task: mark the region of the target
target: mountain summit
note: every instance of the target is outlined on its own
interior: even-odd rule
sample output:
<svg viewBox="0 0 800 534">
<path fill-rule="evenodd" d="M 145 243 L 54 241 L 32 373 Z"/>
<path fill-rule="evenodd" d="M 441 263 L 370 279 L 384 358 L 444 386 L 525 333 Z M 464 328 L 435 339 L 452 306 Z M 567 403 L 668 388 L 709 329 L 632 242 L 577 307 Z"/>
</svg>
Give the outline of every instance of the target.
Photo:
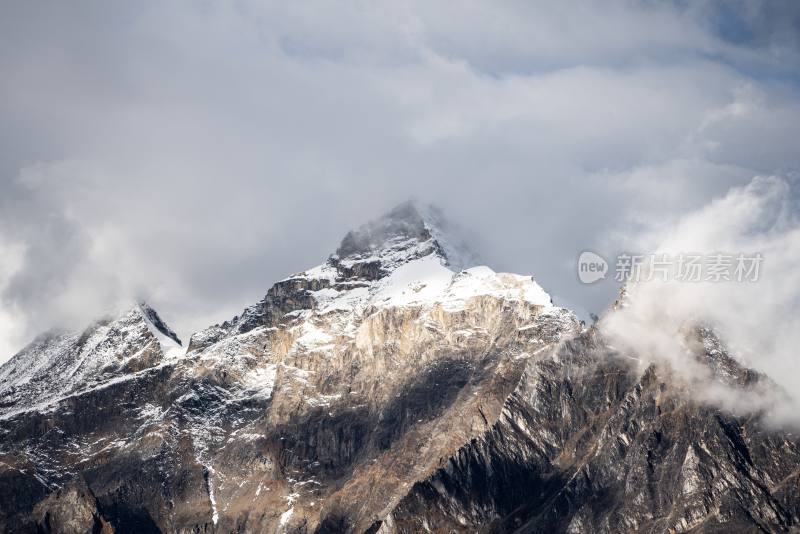
<svg viewBox="0 0 800 534">
<path fill-rule="evenodd" d="M 406 203 L 379 219 L 347 234 L 336 252 L 322 264 L 274 283 L 265 297 L 234 318 L 194 334 L 184 352 L 177 337 L 149 306 L 142 304 L 79 332 L 42 335 L 0 369 L 0 532 L 262 532 L 275 533 L 564 532 L 787 532 L 800 525 L 800 440 L 791 433 L 769 426 L 759 414 L 738 415 L 711 405 L 666 365 L 642 365 L 636 354 L 620 353 L 605 340 L 599 327 L 585 328 L 570 311 L 556 307 L 532 277 L 496 272 L 471 260 L 435 211 Z M 745 391 L 770 386 L 767 378 L 741 367 L 710 332 L 701 330 L 686 345 L 709 370 L 708 378 Z"/>
<path fill-rule="evenodd" d="M 434 252 L 444 259 L 446 265 L 457 271 L 480 264 L 480 260 L 458 234 L 459 230 L 446 220 L 441 211 L 434 206 L 423 206 L 411 200 L 399 205 L 382 217 L 346 234 L 334 256 L 341 261 L 350 262 L 359 261 L 382 260 L 386 268 Z"/>
<path fill-rule="evenodd" d="M 544 304 L 550 305 L 550 297 L 529 277 L 499 276 L 487 267 L 470 267 L 479 260 L 458 235 L 458 230 L 448 223 L 438 209 L 431 206 L 423 207 L 413 202 L 405 202 L 382 217 L 346 234 L 337 250 L 325 263 L 276 283 L 261 301 L 247 308 L 239 315 L 226 322 L 194 334 L 189 343 L 189 352 L 203 349 L 227 337 L 242 334 L 260 326 L 276 326 L 284 316 L 302 311 L 343 309 L 361 312 L 370 306 L 388 302 L 397 304 L 404 298 L 420 302 L 427 299 L 429 303 L 445 298 L 447 289 L 482 292 L 502 291 L 504 287 L 513 292 L 526 285 L 528 298 L 536 298 Z M 465 269 L 456 284 L 455 275 Z"/>
</svg>

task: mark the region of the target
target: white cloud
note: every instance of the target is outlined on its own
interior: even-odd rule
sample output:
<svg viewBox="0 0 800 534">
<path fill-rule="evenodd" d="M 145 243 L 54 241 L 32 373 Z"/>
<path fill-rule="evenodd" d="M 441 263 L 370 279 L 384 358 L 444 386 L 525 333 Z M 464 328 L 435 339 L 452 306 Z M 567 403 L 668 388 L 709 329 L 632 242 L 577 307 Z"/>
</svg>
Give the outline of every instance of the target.
<svg viewBox="0 0 800 534">
<path fill-rule="evenodd" d="M 27 333 L 20 319 L 22 315 L 12 304 L 0 301 L 0 354 L 13 354 L 25 340 L 23 336 Z M 0 238 L 0 256 L 3 260 L 0 264 L 0 295 L 6 289 L 10 280 L 23 266 L 24 246 L 18 243 L 3 242 Z"/>
<path fill-rule="evenodd" d="M 184 338 L 192 331 L 229 317 L 260 297 L 274 280 L 322 261 L 348 229 L 411 196 L 433 201 L 483 239 L 484 253 L 499 269 L 534 274 L 550 292 L 596 313 L 605 305 L 614 289 L 578 285 L 571 262 L 586 247 L 603 252 L 680 215 L 754 175 L 796 170 L 800 165 L 795 141 L 800 133 L 800 98 L 783 62 L 776 62 L 771 34 L 751 43 L 732 42 L 713 28 L 714 10 L 644 2 L 420 2 L 387 4 L 327 2 L 308 4 L 245 1 L 233 4 L 140 2 L 122 7 L 90 2 L 81 7 L 4 3 L 0 19 L 0 237 L 24 244 L 25 270 L 11 277 L 0 299 L 2 313 L 12 317 L 20 339 L 1 334 L 0 345 L 14 346 L 56 323 L 82 323 L 103 309 L 144 294 Z M 745 23 L 762 20 L 757 9 Z"/>
<path fill-rule="evenodd" d="M 696 364 L 687 345 L 685 332 L 697 325 L 710 325 L 736 358 L 745 365 L 765 373 L 781 386 L 790 399 L 787 405 L 781 391 L 760 392 L 752 398 L 717 385 L 712 391 L 706 381 L 697 382 L 697 393 L 741 410 L 764 408 L 765 404 L 780 399 L 773 415 L 778 420 L 789 418 L 799 425 L 800 391 L 800 359 L 796 351 L 800 339 L 800 275 L 797 265 L 800 255 L 800 221 L 790 181 L 775 177 L 758 177 L 746 186 L 734 188 L 724 196 L 640 241 L 640 250 L 668 254 L 673 258 L 680 254 L 744 254 L 752 259 L 757 253 L 763 256 L 758 279 L 752 282 L 689 282 L 656 280 L 631 284 L 628 292 L 627 305 L 609 313 L 601 320 L 601 328 L 618 348 L 631 351 L 648 362 L 666 361 L 688 380 L 702 377 L 702 367 Z"/>
</svg>

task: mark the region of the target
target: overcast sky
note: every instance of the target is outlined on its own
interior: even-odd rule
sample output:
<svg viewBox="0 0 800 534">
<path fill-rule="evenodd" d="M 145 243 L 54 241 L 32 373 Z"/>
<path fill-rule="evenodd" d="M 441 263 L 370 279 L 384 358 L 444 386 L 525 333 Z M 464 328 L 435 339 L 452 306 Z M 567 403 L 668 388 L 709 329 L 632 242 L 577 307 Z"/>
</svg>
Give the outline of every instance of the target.
<svg viewBox="0 0 800 534">
<path fill-rule="evenodd" d="M 616 290 L 610 282 L 585 287 L 577 282 L 574 258 L 585 248 L 610 256 L 710 202 L 759 175 L 782 175 L 795 188 L 800 164 L 800 5 L 794 1 L 570 1 L 270 2 L 8 1 L 0 7 L 0 362 L 42 331 L 57 324 L 80 325 L 107 308 L 143 295 L 182 336 L 232 316 L 261 297 L 274 281 L 324 261 L 346 231 L 410 197 L 436 204 L 474 235 L 476 248 L 494 269 L 531 274 L 560 301 L 584 312 L 601 312 Z"/>
</svg>

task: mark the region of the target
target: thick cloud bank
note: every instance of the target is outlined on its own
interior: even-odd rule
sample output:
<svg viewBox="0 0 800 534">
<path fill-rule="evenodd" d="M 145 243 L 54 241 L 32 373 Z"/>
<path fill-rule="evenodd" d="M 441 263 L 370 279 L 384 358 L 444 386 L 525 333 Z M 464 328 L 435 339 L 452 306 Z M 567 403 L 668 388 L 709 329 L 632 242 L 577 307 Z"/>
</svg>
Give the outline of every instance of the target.
<svg viewBox="0 0 800 534">
<path fill-rule="evenodd" d="M 447 215 L 478 235 L 480 252 L 498 270 L 532 274 L 562 303 L 587 312 L 601 312 L 617 291 L 610 282 L 583 287 L 576 279 L 574 261 L 580 250 L 591 249 L 607 255 L 760 175 L 790 175 L 800 169 L 798 3 L 787 0 L 727 2 L 545 1 L 279 2 L 36 2 L 11 0 L 0 7 L 0 361 L 5 359 L 37 333 L 56 324 L 79 326 L 102 310 L 145 296 L 182 336 L 232 316 L 262 296 L 272 282 L 322 261 L 349 229 L 411 197 L 439 204 Z"/>
</svg>

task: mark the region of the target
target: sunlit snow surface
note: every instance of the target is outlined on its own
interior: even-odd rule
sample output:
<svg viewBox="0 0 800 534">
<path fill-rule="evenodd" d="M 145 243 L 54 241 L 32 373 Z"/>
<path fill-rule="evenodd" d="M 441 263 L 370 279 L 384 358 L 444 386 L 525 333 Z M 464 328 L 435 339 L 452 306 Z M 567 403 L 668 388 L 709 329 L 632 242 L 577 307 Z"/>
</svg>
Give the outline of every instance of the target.
<svg viewBox="0 0 800 534">
<path fill-rule="evenodd" d="M 521 301 L 544 307 L 552 307 L 551 298 L 531 277 L 496 272 L 485 266 L 473 267 L 457 273 L 445 266 L 443 260 L 434 253 L 400 265 L 389 276 L 372 283 L 370 287 L 361 287 L 338 291 L 329 287 L 312 293 L 318 304 L 316 312 L 322 314 L 333 311 L 349 311 L 365 310 L 371 307 L 431 306 L 438 304 L 450 311 L 462 309 L 472 297 L 487 296 L 512 301 Z M 322 266 L 303 273 L 299 276 L 321 278 L 328 277 L 333 269 Z"/>
</svg>

